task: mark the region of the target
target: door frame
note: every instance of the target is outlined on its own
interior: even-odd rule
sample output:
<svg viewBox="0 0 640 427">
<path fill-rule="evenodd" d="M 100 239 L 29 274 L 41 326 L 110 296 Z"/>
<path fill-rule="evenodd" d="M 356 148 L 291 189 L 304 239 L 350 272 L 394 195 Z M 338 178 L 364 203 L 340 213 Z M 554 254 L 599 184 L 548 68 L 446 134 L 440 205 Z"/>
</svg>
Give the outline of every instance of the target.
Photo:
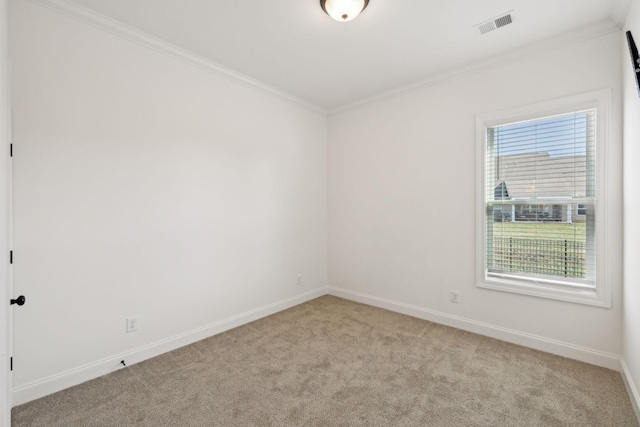
<svg viewBox="0 0 640 427">
<path fill-rule="evenodd" d="M 11 189 L 10 124 L 9 54 L 8 41 L 9 37 L 8 24 L 8 0 L 0 0 L 0 225 L 0 268 L 0 425 L 11 427 L 11 409 L 12 377 L 10 369 L 11 333 L 11 311 L 8 303 L 11 296 L 11 268 L 9 264 L 9 256 L 12 225 L 11 218 Z"/>
</svg>

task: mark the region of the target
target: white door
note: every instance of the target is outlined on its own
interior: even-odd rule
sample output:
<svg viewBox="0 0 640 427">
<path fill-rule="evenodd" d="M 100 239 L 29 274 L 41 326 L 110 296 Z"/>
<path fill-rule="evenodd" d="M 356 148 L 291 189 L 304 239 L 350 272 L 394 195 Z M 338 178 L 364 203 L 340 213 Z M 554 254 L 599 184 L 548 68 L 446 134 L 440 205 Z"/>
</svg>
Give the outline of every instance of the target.
<svg viewBox="0 0 640 427">
<path fill-rule="evenodd" d="M 11 380 L 10 367 L 11 311 L 8 301 L 11 297 L 11 268 L 9 262 L 9 255 L 11 236 L 10 205 L 11 167 L 9 153 L 9 138 L 11 134 L 10 121 L 9 68 L 7 59 L 8 51 L 8 7 L 7 0 L 0 0 L 0 257 L 0 313 L 0 426 L 11 426 Z"/>
</svg>

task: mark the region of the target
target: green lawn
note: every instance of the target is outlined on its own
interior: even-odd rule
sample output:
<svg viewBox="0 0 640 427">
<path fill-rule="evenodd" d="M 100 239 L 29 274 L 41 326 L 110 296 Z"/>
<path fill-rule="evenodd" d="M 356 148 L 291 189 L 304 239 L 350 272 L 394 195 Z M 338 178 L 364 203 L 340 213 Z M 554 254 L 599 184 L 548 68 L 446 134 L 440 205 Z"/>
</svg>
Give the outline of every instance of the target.
<svg viewBox="0 0 640 427">
<path fill-rule="evenodd" d="M 583 241 L 586 240 L 586 222 L 578 222 L 570 224 L 564 223 L 552 223 L 554 222 L 542 223 L 510 222 L 493 222 L 494 231 L 494 235 L 502 234 L 503 237 L 513 237 L 534 239 L 536 238 L 540 239 L 579 240 Z"/>
</svg>

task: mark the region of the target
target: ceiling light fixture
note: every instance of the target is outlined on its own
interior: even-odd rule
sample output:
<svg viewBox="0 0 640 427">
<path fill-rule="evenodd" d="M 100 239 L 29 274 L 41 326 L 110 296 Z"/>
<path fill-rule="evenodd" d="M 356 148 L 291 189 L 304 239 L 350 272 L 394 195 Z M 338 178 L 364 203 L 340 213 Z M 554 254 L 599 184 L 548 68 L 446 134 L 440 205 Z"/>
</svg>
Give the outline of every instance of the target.
<svg viewBox="0 0 640 427">
<path fill-rule="evenodd" d="M 321 7 L 327 14 L 335 20 L 341 22 L 346 22 L 355 18 L 367 7 L 369 0 L 320 0 Z"/>
</svg>

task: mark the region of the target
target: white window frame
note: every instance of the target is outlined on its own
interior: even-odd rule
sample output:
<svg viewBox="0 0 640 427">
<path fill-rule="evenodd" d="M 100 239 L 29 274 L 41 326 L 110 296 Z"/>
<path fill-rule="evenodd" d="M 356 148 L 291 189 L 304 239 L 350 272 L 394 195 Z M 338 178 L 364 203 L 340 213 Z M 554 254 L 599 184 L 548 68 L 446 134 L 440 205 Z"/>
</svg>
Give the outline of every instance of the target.
<svg viewBox="0 0 640 427">
<path fill-rule="evenodd" d="M 611 98 L 611 90 L 606 89 L 530 105 L 476 116 L 477 142 L 477 165 L 476 252 L 476 286 L 482 288 L 609 308 L 611 307 L 611 289 L 609 271 L 610 260 L 609 239 L 607 229 L 607 172 L 609 153 Z M 596 289 L 573 288 L 568 286 L 555 286 L 551 283 L 518 280 L 507 277 L 489 277 L 486 267 L 486 202 L 487 192 L 485 188 L 486 182 L 487 128 L 590 109 L 596 107 L 596 140 L 595 144 L 596 158 L 595 246 L 596 250 Z"/>
</svg>

